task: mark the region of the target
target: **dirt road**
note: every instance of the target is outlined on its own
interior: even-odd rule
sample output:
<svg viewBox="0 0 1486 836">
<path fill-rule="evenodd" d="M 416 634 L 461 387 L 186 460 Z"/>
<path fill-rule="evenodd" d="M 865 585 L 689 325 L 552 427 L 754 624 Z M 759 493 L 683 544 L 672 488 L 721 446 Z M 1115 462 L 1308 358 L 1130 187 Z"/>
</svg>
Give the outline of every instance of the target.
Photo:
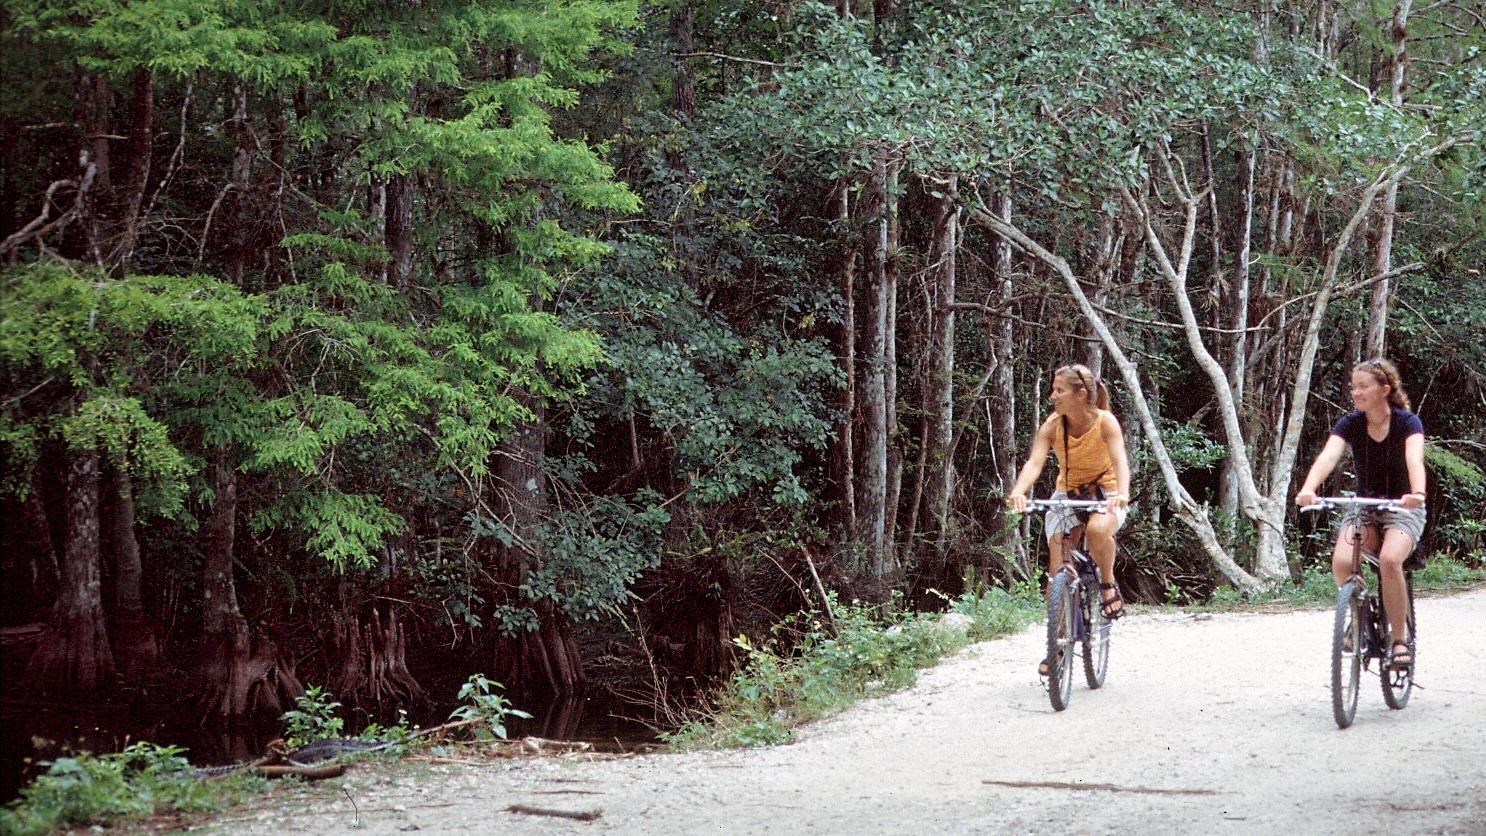
<svg viewBox="0 0 1486 836">
<path fill-rule="evenodd" d="M 971 647 L 924 673 L 917 687 L 861 706 L 804 731 L 792 745 L 760 750 L 670 755 L 592 762 L 540 758 L 478 766 L 440 765 L 416 775 L 407 768 L 358 767 L 343 781 L 347 796 L 321 785 L 275 795 L 270 804 L 214 823 L 216 832 L 393 834 L 404 832 L 695 834 L 1259 833 L 1486 833 L 1486 590 L 1419 601 L 1420 647 L 1416 689 L 1405 711 L 1387 710 L 1376 678 L 1365 674 L 1355 725 L 1344 731 L 1334 727 L 1329 700 L 1330 611 L 1198 616 L 1138 610 L 1116 625 L 1107 687 L 1089 692 L 1078 678 L 1069 710 L 1054 714 L 1034 672 L 1041 645 L 1040 628 Z M 589 822 L 509 812 L 511 806 L 600 815 Z"/>
</svg>

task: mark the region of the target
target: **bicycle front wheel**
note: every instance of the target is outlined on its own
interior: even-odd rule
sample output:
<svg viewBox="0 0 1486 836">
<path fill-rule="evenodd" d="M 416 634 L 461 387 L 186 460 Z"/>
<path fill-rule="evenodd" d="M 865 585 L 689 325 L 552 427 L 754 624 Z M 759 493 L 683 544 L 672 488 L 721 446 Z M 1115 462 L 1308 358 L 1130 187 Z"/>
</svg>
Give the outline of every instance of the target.
<svg viewBox="0 0 1486 836">
<path fill-rule="evenodd" d="M 1350 580 L 1339 591 L 1335 610 L 1332 649 L 1332 704 L 1335 720 L 1339 728 L 1345 729 L 1351 725 L 1355 716 L 1363 648 L 1361 635 L 1360 610 L 1362 588 L 1356 580 Z"/>
<path fill-rule="evenodd" d="M 1047 657 L 1049 664 L 1047 687 L 1051 704 L 1056 711 L 1063 711 L 1070 704 L 1072 677 L 1072 646 L 1074 633 L 1075 581 L 1067 572 L 1058 571 L 1050 581 L 1047 608 Z"/>
<path fill-rule="evenodd" d="M 1111 622 L 1103 615 L 1100 589 L 1095 581 L 1087 586 L 1082 597 L 1085 610 L 1085 633 L 1083 637 L 1083 664 L 1086 681 L 1090 689 L 1097 689 L 1103 686 L 1107 672 L 1110 646 Z"/>
<path fill-rule="evenodd" d="M 1417 636 L 1415 622 L 1414 598 L 1411 572 L 1405 572 L 1407 595 L 1407 615 L 1406 620 L 1409 639 L 1407 643 L 1410 651 L 1411 659 L 1408 665 L 1402 668 L 1386 667 L 1381 671 L 1382 688 L 1385 701 L 1389 708 L 1395 710 L 1403 709 L 1407 704 L 1411 695 L 1412 685 L 1412 676 L 1417 660 Z"/>
</svg>

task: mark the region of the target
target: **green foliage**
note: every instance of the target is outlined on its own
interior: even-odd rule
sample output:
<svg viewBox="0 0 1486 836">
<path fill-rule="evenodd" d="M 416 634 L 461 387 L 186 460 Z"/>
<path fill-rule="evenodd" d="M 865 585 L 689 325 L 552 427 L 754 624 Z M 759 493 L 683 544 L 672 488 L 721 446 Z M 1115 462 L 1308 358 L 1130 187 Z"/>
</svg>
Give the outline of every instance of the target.
<svg viewBox="0 0 1486 836">
<path fill-rule="evenodd" d="M 1486 476 L 1480 466 L 1454 453 L 1437 443 L 1426 444 L 1426 462 L 1440 494 L 1451 509 L 1459 509 L 1459 514 L 1452 519 L 1441 518 L 1436 525 L 1435 535 L 1445 546 L 1462 554 L 1486 548 L 1486 525 L 1481 518 L 1482 511 L 1486 509 Z"/>
<path fill-rule="evenodd" d="M 681 749 L 768 745 L 789 741 L 792 728 L 835 713 L 860 700 L 912 686 L 918 671 L 966 644 L 1016 631 L 1042 616 L 1042 597 L 1030 583 L 1010 592 L 995 588 L 980 596 L 966 594 L 953 602 L 951 611 L 971 619 L 965 632 L 945 625 L 942 615 L 902 613 L 885 617 L 865 605 L 834 606 L 834 629 L 818 619 L 800 623 L 803 633 L 788 653 L 779 638 L 795 624 L 789 619 L 774 628 L 775 637 L 760 647 L 741 635 L 733 643 L 746 654 L 746 662 L 715 697 L 715 706 L 664 738 Z"/>
<path fill-rule="evenodd" d="M 457 699 L 465 703 L 450 713 L 450 721 L 464 721 L 472 724 L 478 739 L 507 739 L 506 721 L 510 718 L 530 719 L 532 715 L 512 706 L 501 692 L 505 686 L 488 679 L 481 674 L 473 674 L 458 692 Z"/>
<path fill-rule="evenodd" d="M 344 720 L 336 715 L 342 705 L 320 686 L 311 685 L 296 700 L 297 708 L 283 713 L 281 720 L 285 726 L 284 736 L 292 749 L 317 740 L 343 737 Z"/>
<path fill-rule="evenodd" d="M 141 742 L 133 744 L 121 752 L 100 756 L 85 753 L 52 761 L 47 772 L 21 791 L 20 797 L 0 812 L 0 832 L 8 834 L 44 834 L 77 827 L 106 826 L 116 820 L 147 815 L 163 809 L 175 809 L 186 813 L 223 809 L 264 784 L 263 779 L 246 773 L 211 782 L 195 778 L 181 748 Z"/>
<path fill-rule="evenodd" d="M 5 398 L 0 416 L 0 437 L 10 461 L 5 489 L 19 493 L 27 487 L 26 478 L 44 439 L 59 439 L 75 450 L 100 449 L 138 483 L 144 512 L 179 514 L 195 468 L 177 441 L 167 413 L 169 404 L 184 391 L 213 388 L 223 377 L 248 371 L 255 359 L 258 335 L 268 312 L 262 299 L 205 276 L 168 277 L 132 275 L 117 279 L 50 261 L 9 268 L 0 275 L 0 366 L 13 396 Z"/>
<path fill-rule="evenodd" d="M 1227 456 L 1227 449 L 1223 444 L 1211 438 L 1199 428 L 1189 423 L 1182 423 L 1158 416 L 1156 420 L 1162 441 L 1174 465 L 1179 472 L 1189 469 L 1202 469 L 1215 467 Z"/>
<path fill-rule="evenodd" d="M 588 504 L 558 513 L 552 523 L 543 526 L 542 540 L 545 547 L 543 564 L 528 573 L 520 588 L 524 599 L 533 602 L 548 600 L 560 606 L 574 622 L 597 619 L 603 612 L 615 613 L 617 606 L 629 598 L 631 587 L 640 574 L 658 564 L 664 527 L 671 521 L 661 496 L 642 490 L 633 504 L 610 497 L 598 497 Z"/>
<path fill-rule="evenodd" d="M 376 722 L 369 723 L 358 736 L 359 739 L 372 742 L 402 744 L 408 742 L 414 730 L 409 723 L 406 710 L 399 708 L 397 721 L 388 727 Z"/>
<path fill-rule="evenodd" d="M 1415 588 L 1419 590 L 1449 591 L 1478 586 L 1486 582 L 1486 561 L 1479 552 L 1466 559 L 1459 559 L 1447 556 L 1435 556 L 1428 561 L 1424 569 L 1414 573 Z"/>
</svg>

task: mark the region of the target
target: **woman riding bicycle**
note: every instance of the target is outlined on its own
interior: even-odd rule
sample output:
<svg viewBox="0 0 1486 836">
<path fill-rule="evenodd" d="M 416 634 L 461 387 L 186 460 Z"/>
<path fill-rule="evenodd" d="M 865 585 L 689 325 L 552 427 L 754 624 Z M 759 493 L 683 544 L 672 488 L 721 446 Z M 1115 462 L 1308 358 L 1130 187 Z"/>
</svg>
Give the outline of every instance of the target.
<svg viewBox="0 0 1486 836">
<path fill-rule="evenodd" d="M 1389 655 L 1390 667 L 1407 667 L 1411 661 L 1406 624 L 1408 603 L 1403 564 L 1419 542 L 1425 523 L 1424 427 L 1418 416 L 1412 412 L 1395 365 L 1385 359 L 1361 361 L 1351 371 L 1351 395 L 1356 409 L 1343 416 L 1336 424 L 1295 497 L 1296 505 L 1305 506 L 1317 502 L 1315 490 L 1332 472 L 1347 447 L 1351 448 L 1357 475 L 1357 496 L 1397 500 L 1404 508 L 1365 510 L 1348 514 L 1339 530 L 1332 561 L 1333 574 L 1339 589 L 1352 574 L 1352 541 L 1354 525 L 1363 525 L 1362 550 L 1378 555 L 1383 601 L 1393 637 Z"/>
<path fill-rule="evenodd" d="M 1108 511 L 1089 514 L 1086 534 L 1090 555 L 1100 569 L 1102 612 L 1111 621 L 1123 614 L 1123 598 L 1114 577 L 1115 535 L 1125 520 L 1129 493 L 1129 467 L 1121 425 L 1109 409 L 1109 389 L 1085 366 L 1075 364 L 1059 368 L 1054 374 L 1050 398 L 1053 410 L 1036 432 L 1031 453 L 1006 501 L 1009 507 L 1020 514 L 1027 510 L 1027 493 L 1041 473 L 1049 451 L 1055 452 L 1060 467 L 1053 499 L 1106 499 Z M 1075 512 L 1064 510 L 1046 514 L 1045 535 L 1049 544 L 1048 577 L 1062 569 L 1065 538 L 1075 533 L 1081 524 Z M 1046 675 L 1047 659 L 1039 671 Z"/>
</svg>

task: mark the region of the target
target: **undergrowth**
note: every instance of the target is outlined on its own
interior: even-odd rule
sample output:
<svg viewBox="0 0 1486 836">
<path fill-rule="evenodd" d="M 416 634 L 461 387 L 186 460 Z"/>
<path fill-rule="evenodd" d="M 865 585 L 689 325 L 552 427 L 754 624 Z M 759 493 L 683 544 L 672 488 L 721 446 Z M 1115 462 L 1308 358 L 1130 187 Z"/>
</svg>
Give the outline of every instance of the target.
<svg viewBox="0 0 1486 836">
<path fill-rule="evenodd" d="M 267 780 L 248 771 L 211 781 L 192 779 L 193 767 L 188 763 L 181 748 L 141 742 L 132 745 L 121 752 L 103 755 L 81 754 L 52 761 L 48 771 L 23 790 L 19 800 L 0 811 L 0 833 L 22 835 L 51 833 L 62 827 L 105 824 L 115 819 L 146 816 L 169 808 L 183 813 L 218 812 L 266 789 Z"/>
<path fill-rule="evenodd" d="M 747 747 L 787 742 L 796 727 L 836 713 L 862 699 L 906 688 L 915 683 L 919 671 L 967 644 L 1011 633 L 1043 617 L 1043 601 L 1035 585 L 1027 584 L 1009 592 L 995 587 L 979 595 L 967 594 L 952 601 L 947 614 L 894 612 L 886 617 L 864 604 L 833 605 L 834 623 L 817 619 L 802 625 L 789 620 L 775 627 L 773 638 L 759 646 L 740 636 L 734 643 L 746 654 L 746 662 L 716 696 L 711 707 L 663 738 L 676 749 Z M 780 635 L 800 632 L 789 651 L 783 650 Z"/>
<path fill-rule="evenodd" d="M 1296 583 L 1283 585 L 1262 595 L 1247 599 L 1233 587 L 1222 587 L 1216 590 L 1208 602 L 1196 609 L 1224 611 L 1243 609 L 1258 604 L 1272 604 L 1302 606 L 1328 605 L 1336 602 L 1337 588 L 1329 566 L 1317 566 L 1304 571 Z M 1445 591 L 1462 589 L 1486 583 L 1486 568 L 1480 559 L 1474 560 L 1475 566 L 1460 559 L 1447 556 L 1437 556 L 1430 559 L 1425 568 L 1414 573 L 1414 586 L 1416 591 Z"/>
<path fill-rule="evenodd" d="M 96 830 L 119 822 L 165 813 L 196 814 L 225 810 L 265 791 L 270 783 L 251 768 L 205 780 L 187 759 L 184 748 L 139 742 L 118 753 L 96 755 L 86 752 L 53 760 L 46 771 L 21 791 L 20 797 L 0 810 L 0 836 L 29 836 L 89 825 Z M 478 740 L 505 739 L 507 718 L 531 716 L 511 705 L 501 693 L 504 686 L 475 673 L 457 695 L 461 703 L 444 726 L 419 732 L 409 728 L 404 715 L 392 726 L 371 725 L 362 733 L 360 739 L 405 744 L 427 731 L 461 729 Z M 281 716 L 291 746 L 341 736 L 344 721 L 336 714 L 341 704 L 321 688 L 312 686 L 296 700 L 297 708 Z"/>
</svg>

